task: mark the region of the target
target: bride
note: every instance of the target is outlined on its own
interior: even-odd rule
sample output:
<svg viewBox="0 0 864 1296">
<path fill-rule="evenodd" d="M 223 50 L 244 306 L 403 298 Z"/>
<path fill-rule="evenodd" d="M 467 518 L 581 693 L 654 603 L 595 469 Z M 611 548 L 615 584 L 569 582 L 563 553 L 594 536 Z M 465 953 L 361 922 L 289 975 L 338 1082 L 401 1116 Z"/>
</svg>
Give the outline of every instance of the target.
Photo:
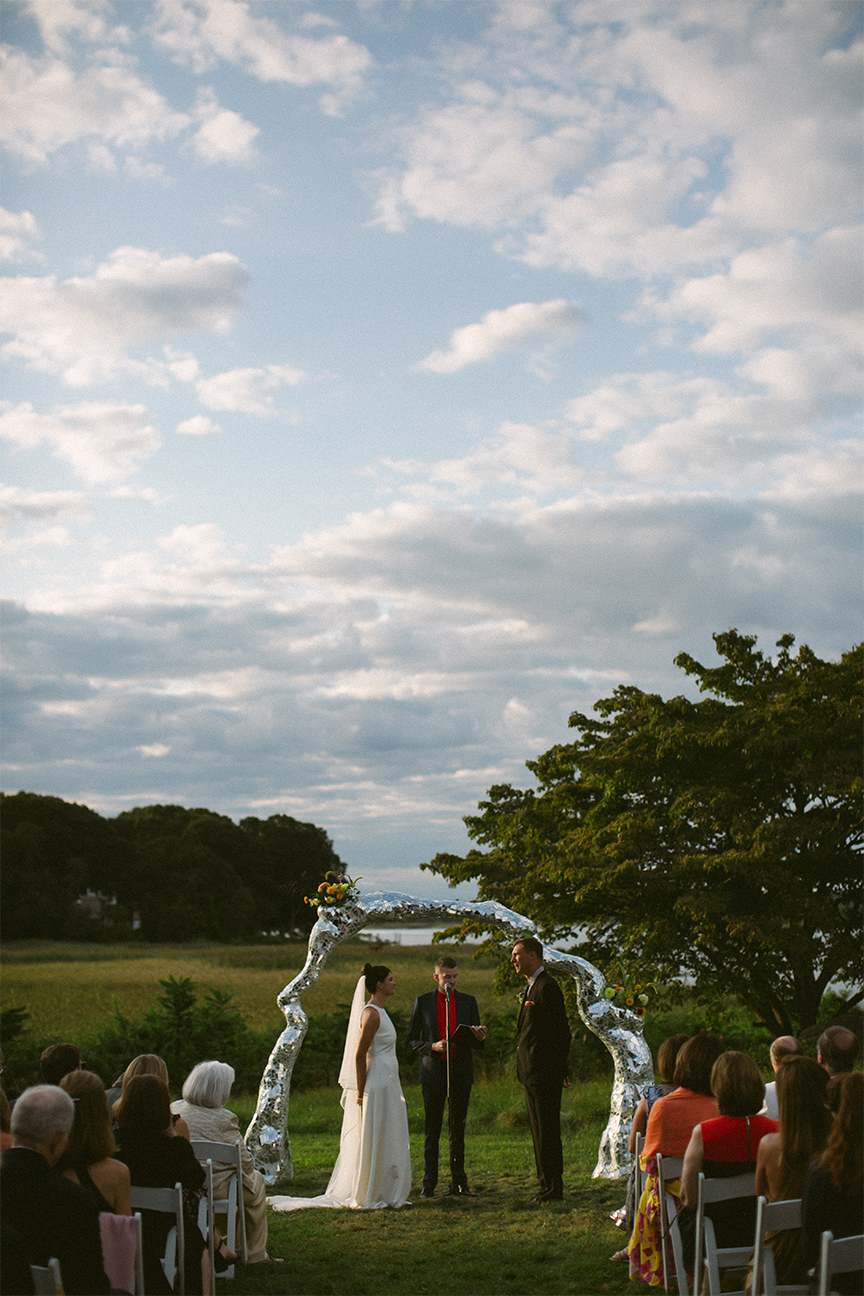
<svg viewBox="0 0 864 1296">
<path fill-rule="evenodd" d="M 312 1207 L 348 1207 L 354 1209 L 377 1209 L 407 1205 L 412 1185 L 407 1110 L 399 1079 L 395 1049 L 396 1031 L 385 1009 L 386 1002 L 395 992 L 395 981 L 388 967 L 365 964 L 355 991 L 339 1079 L 343 1092 L 341 1102 L 344 1111 L 339 1155 L 324 1195 L 313 1198 L 267 1197 L 268 1204 L 279 1212 Z M 366 1005 L 364 989 L 372 995 Z"/>
</svg>

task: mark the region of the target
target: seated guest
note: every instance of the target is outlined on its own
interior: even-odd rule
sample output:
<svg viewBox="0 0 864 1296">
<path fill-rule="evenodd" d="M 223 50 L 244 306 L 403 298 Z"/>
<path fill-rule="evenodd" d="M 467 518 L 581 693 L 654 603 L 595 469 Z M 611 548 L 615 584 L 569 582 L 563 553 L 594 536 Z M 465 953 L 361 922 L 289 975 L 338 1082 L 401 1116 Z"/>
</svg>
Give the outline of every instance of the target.
<svg viewBox="0 0 864 1296">
<path fill-rule="evenodd" d="M 225 1107 L 236 1075 L 231 1065 L 215 1061 L 205 1061 L 195 1067 L 183 1085 L 181 1101 L 172 1103 L 172 1111 L 181 1115 L 187 1123 L 192 1139 L 234 1143 L 241 1139 L 237 1115 Z M 274 1263 L 267 1250 L 266 1188 L 263 1175 L 255 1169 L 252 1155 L 240 1140 L 248 1264 Z M 217 1199 L 227 1197 L 230 1166 L 214 1164 L 214 1192 Z M 223 1242 L 220 1248 L 225 1258 L 229 1257 Z"/>
<path fill-rule="evenodd" d="M 81 1067 L 81 1052 L 76 1046 L 66 1043 L 59 1043 L 49 1047 L 42 1052 L 40 1059 L 40 1072 L 45 1084 L 58 1086 L 62 1078 L 68 1073 Z"/>
<path fill-rule="evenodd" d="M 154 1075 L 163 1080 L 166 1086 L 170 1088 L 167 1065 L 159 1055 L 143 1054 L 133 1059 L 108 1093 L 108 1099 L 113 1111 L 122 1096 L 126 1085 L 133 1077 L 141 1075 Z M 190 1137 L 188 1127 L 181 1117 L 174 1116 L 172 1122 L 173 1133 L 183 1137 L 188 1141 Z M 111 1097 L 116 1091 L 119 1085 L 119 1093 L 115 1099 Z"/>
<path fill-rule="evenodd" d="M 4 1089 L 0 1086 L 0 1151 L 5 1152 L 7 1148 L 12 1146 L 13 1139 L 11 1133 L 11 1112 L 9 1103 Z"/>
<path fill-rule="evenodd" d="M 810 1058 L 800 1055 L 790 1056 L 778 1071 L 777 1088 L 779 1115 L 778 1132 L 765 1135 L 758 1149 L 756 1195 L 765 1195 L 769 1201 L 790 1200 L 800 1198 L 806 1173 L 812 1159 L 824 1150 L 832 1122 L 832 1116 L 827 1100 L 828 1077 L 824 1068 Z"/>
<path fill-rule="evenodd" d="M 837 1075 L 828 1082 L 828 1100 L 835 1114 L 824 1153 L 811 1164 L 806 1177 L 803 1192 L 803 1221 L 805 1264 L 808 1270 L 818 1265 L 822 1231 L 830 1230 L 836 1239 L 864 1234 L 864 1115 L 864 1075 L 858 1072 Z M 864 1269 L 834 1276 L 831 1281 L 831 1291 L 852 1296 L 864 1292 Z"/>
<path fill-rule="evenodd" d="M 129 1167 L 132 1187 L 174 1187 L 179 1181 L 184 1189 L 185 1261 L 186 1292 L 199 1294 L 209 1290 L 210 1266 L 205 1243 L 197 1224 L 199 1192 L 206 1178 L 187 1139 L 174 1137 L 167 1084 L 156 1075 L 137 1075 L 128 1080 L 123 1095 L 115 1110 L 118 1123 L 119 1158 Z M 171 1224 L 170 1215 L 142 1211 L 144 1245 L 144 1279 L 146 1293 L 169 1293 L 170 1289 L 160 1263 Z"/>
<path fill-rule="evenodd" d="M 756 1193 L 767 1197 L 769 1202 L 793 1200 L 801 1197 L 806 1173 L 812 1159 L 824 1150 L 833 1119 L 825 1097 L 829 1079 L 826 1071 L 815 1061 L 802 1055 L 787 1055 L 787 1059 L 778 1069 L 776 1082 L 779 1107 L 778 1131 L 764 1136 L 759 1145 L 756 1176 Z M 766 1240 L 773 1250 L 777 1282 L 784 1284 L 804 1284 L 806 1276 L 802 1229 L 793 1229 L 769 1234 Z"/>
<path fill-rule="evenodd" d="M 824 1066 L 830 1076 L 852 1072 L 859 1050 L 859 1041 L 853 1032 L 841 1026 L 830 1026 L 817 1040 L 817 1055 L 819 1063 Z"/>
<path fill-rule="evenodd" d="M 684 1157 L 693 1129 L 699 1122 L 717 1116 L 717 1105 L 711 1094 L 712 1067 L 723 1052 L 723 1042 L 716 1036 L 703 1032 L 685 1042 L 678 1054 L 673 1075 L 674 1091 L 654 1101 L 647 1124 L 641 1167 L 648 1173 L 629 1244 L 630 1278 L 635 1281 L 640 1279 L 652 1287 L 663 1282 L 663 1269 L 659 1185 L 656 1173 L 656 1153 L 660 1153 L 665 1157 Z M 677 1199 L 679 1180 L 671 1180 L 666 1189 Z"/>
<path fill-rule="evenodd" d="M 690 1037 L 685 1034 L 679 1034 L 668 1038 L 661 1044 L 657 1057 L 657 1064 L 661 1079 L 661 1083 L 648 1086 L 644 1089 L 635 1113 L 631 1128 L 629 1148 L 631 1155 L 635 1152 L 635 1140 L 638 1133 L 645 1135 L 650 1112 L 656 1100 L 670 1093 L 677 1087 L 673 1080 L 674 1070 L 680 1050 Z"/>
<path fill-rule="evenodd" d="M 672 1078 L 678 1053 L 689 1038 L 685 1033 L 671 1036 L 661 1044 L 657 1057 L 657 1067 L 661 1077 L 661 1083 L 648 1086 L 643 1090 L 632 1122 L 629 1143 L 629 1151 L 632 1157 L 635 1152 L 637 1134 L 645 1135 L 650 1111 L 657 1099 L 666 1095 L 675 1088 Z M 637 1165 L 633 1164 L 629 1175 L 625 1211 L 625 1224 L 628 1240 L 631 1235 L 635 1220 L 636 1202 Z M 611 1257 L 612 1261 L 627 1261 L 629 1257 L 626 1246 Z"/>
<path fill-rule="evenodd" d="M 698 1200 L 698 1177 L 701 1171 L 708 1178 L 722 1177 L 727 1178 L 755 1171 L 759 1144 L 764 1136 L 777 1130 L 777 1122 L 759 1114 L 764 1098 L 764 1082 L 757 1064 L 746 1054 L 729 1050 L 717 1060 L 712 1071 L 711 1086 L 717 1101 L 719 1116 L 702 1122 L 694 1128 L 686 1151 L 681 1183 L 681 1198 L 686 1207 L 695 1212 Z M 755 1227 L 756 1197 L 752 1196 L 709 1204 L 705 1213 L 713 1220 L 718 1248 L 740 1246 L 753 1239 Z M 685 1257 L 688 1251 L 686 1230 L 682 1220 L 682 1237 L 685 1241 Z"/>
<path fill-rule="evenodd" d="M 97 1296 L 110 1291 L 110 1283 L 104 1271 L 97 1206 L 89 1195 L 54 1169 L 67 1143 L 74 1117 L 73 1100 L 57 1086 L 35 1086 L 25 1091 L 17 1101 L 12 1117 L 13 1146 L 3 1154 L 0 1170 L 0 1209 L 5 1225 L 15 1231 L 28 1264 L 45 1266 L 51 1256 L 60 1262 L 64 1291 L 70 1296 Z M 3 1276 L 3 1291 L 14 1291 Z"/>
<path fill-rule="evenodd" d="M 770 1059 L 775 1077 L 782 1062 L 789 1058 L 803 1053 L 801 1044 L 795 1037 L 783 1036 L 774 1040 L 770 1047 Z M 770 1081 L 765 1088 L 765 1096 L 762 1114 L 776 1120 L 778 1119 L 778 1104 L 776 1094 L 776 1081 Z"/>
<path fill-rule="evenodd" d="M 76 1070 L 65 1076 L 60 1086 L 75 1102 L 74 1122 L 67 1147 L 57 1163 L 57 1169 L 73 1182 L 77 1183 L 92 1195 L 100 1211 L 131 1216 L 130 1177 L 128 1166 L 113 1157 L 117 1150 L 103 1084 L 98 1076 L 86 1070 Z"/>
</svg>

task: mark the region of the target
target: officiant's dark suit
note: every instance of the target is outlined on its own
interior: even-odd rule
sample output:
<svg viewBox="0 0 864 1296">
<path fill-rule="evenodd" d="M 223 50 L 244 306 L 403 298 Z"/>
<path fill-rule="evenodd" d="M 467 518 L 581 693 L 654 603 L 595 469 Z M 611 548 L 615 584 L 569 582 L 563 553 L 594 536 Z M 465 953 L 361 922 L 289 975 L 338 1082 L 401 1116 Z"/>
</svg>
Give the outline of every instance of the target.
<svg viewBox="0 0 864 1296">
<path fill-rule="evenodd" d="M 535 1160 L 539 1182 L 538 1201 L 557 1200 L 563 1196 L 563 1154 L 560 1125 L 560 1114 L 562 1091 L 567 1074 L 571 1035 L 562 991 L 557 982 L 542 969 L 542 951 L 539 957 L 524 945 L 539 944 L 529 937 L 527 942 L 517 942 L 512 960 L 518 971 L 530 978 L 520 1008 L 517 1024 L 517 1077 L 524 1088 L 535 1153 Z M 541 969 L 531 980 L 531 974 L 536 967 Z"/>
<path fill-rule="evenodd" d="M 439 1143 L 447 1102 L 447 1064 L 444 1052 L 433 1051 L 433 1044 L 444 1038 L 441 1028 L 446 1001 L 442 991 L 437 989 L 416 998 L 407 1035 L 409 1044 L 419 1055 L 419 1067 L 425 1114 L 423 1195 L 432 1196 L 438 1180 Z M 467 1180 L 464 1166 L 465 1150 L 465 1128 L 473 1076 L 473 1050 L 483 1047 L 484 1041 L 464 1031 L 458 1041 L 454 1039 L 451 1045 L 450 1074 L 450 1155 L 451 1193 L 467 1192 Z M 453 989 L 452 994 L 455 1005 L 455 1024 L 480 1027 L 480 1017 L 476 998 Z"/>
</svg>

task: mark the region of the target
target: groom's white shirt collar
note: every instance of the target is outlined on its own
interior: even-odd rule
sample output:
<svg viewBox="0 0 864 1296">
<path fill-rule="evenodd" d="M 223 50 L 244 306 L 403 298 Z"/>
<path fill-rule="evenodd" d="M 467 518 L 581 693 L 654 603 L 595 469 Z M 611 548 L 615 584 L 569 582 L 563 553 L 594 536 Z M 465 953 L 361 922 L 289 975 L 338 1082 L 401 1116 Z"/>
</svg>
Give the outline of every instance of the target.
<svg viewBox="0 0 864 1296">
<path fill-rule="evenodd" d="M 543 964 L 541 963 L 529 980 L 528 983 L 528 989 L 530 990 L 537 978 L 544 970 Z"/>
</svg>

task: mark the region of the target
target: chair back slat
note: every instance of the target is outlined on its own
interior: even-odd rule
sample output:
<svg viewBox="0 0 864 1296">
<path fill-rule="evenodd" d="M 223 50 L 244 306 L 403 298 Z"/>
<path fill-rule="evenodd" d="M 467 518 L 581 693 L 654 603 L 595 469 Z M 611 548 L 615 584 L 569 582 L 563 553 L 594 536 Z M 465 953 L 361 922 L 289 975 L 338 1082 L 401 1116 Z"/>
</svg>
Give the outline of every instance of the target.
<svg viewBox="0 0 864 1296">
<path fill-rule="evenodd" d="M 647 1175 L 641 1168 L 641 1158 L 644 1145 L 644 1137 L 642 1133 L 637 1133 L 635 1136 L 634 1156 L 635 1162 L 635 1183 L 637 1208 L 643 1192 Z"/>
<path fill-rule="evenodd" d="M 166 1188 L 131 1186 L 131 1204 L 133 1211 L 149 1210 L 174 1216 L 174 1227 L 169 1231 L 163 1263 L 167 1279 L 172 1286 L 176 1296 L 185 1296 L 185 1243 L 182 1184 L 178 1181 L 173 1189 Z"/>
<path fill-rule="evenodd" d="M 864 1268 L 864 1234 L 845 1238 L 835 1239 L 829 1230 L 822 1233 L 820 1249 L 818 1296 L 832 1296 L 831 1289 L 833 1275 L 852 1272 Z"/>
<path fill-rule="evenodd" d="M 212 1210 L 214 1215 L 227 1214 L 227 1232 L 226 1243 L 229 1249 L 236 1251 L 244 1264 L 248 1263 L 248 1257 L 243 1198 L 243 1173 L 240 1140 L 233 1143 L 193 1139 L 192 1147 L 197 1159 L 204 1165 L 209 1158 L 217 1167 L 230 1167 L 231 1173 L 227 1197 L 214 1200 Z M 219 1277 L 234 1278 L 234 1265 L 230 1265 Z"/>
<path fill-rule="evenodd" d="M 701 1171 L 698 1180 L 694 1273 L 694 1291 L 700 1291 L 704 1265 L 707 1259 L 706 1224 L 705 1206 L 716 1202 L 742 1198 L 755 1197 L 755 1173 L 751 1172 L 726 1178 L 707 1178 Z M 716 1248 L 712 1223 L 711 1236 L 717 1268 L 722 1267 L 725 1249 Z M 719 1291 L 719 1276 L 715 1279 L 709 1271 L 709 1291 L 715 1291 L 710 1285 L 713 1281 Z M 729 1266 L 738 1265 L 737 1261 L 730 1259 Z"/>
<path fill-rule="evenodd" d="M 98 1214 L 104 1268 L 112 1289 L 124 1292 L 132 1292 L 134 1288 L 134 1278 L 137 1258 L 138 1242 L 135 1218 L 103 1211 Z"/>
<path fill-rule="evenodd" d="M 63 1290 L 59 1261 L 53 1257 L 48 1260 L 47 1266 L 31 1264 L 30 1269 L 35 1296 L 62 1296 Z"/>
<path fill-rule="evenodd" d="M 680 1228 L 677 1222 L 677 1209 L 674 1198 L 668 1191 L 666 1185 L 681 1176 L 683 1169 L 683 1157 L 666 1157 L 657 1152 L 656 1158 L 661 1229 L 664 1290 L 668 1293 L 670 1289 L 667 1237 L 671 1243 L 676 1272 L 676 1279 L 680 1296 L 689 1296 L 686 1270 L 684 1266 Z"/>
</svg>

